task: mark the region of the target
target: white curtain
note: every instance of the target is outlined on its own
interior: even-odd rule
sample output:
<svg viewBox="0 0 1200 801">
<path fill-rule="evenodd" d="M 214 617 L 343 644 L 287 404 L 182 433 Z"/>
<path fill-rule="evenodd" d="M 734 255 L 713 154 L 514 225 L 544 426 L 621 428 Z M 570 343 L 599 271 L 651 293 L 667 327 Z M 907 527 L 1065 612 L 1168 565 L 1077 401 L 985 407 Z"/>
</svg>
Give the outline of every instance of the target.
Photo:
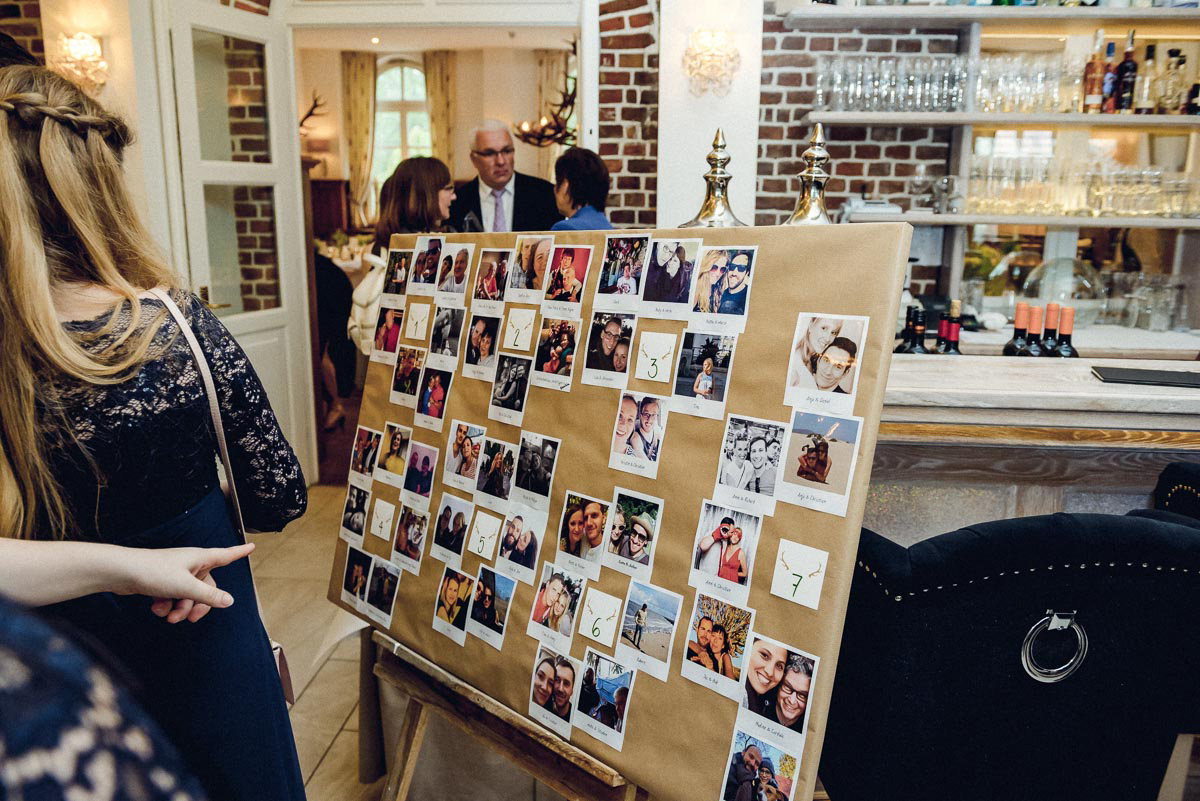
<svg viewBox="0 0 1200 801">
<path fill-rule="evenodd" d="M 430 117 L 432 148 L 432 155 L 441 160 L 454 173 L 454 147 L 455 133 L 453 124 L 454 96 L 453 88 L 454 84 L 455 54 L 450 49 L 424 52 L 423 65 L 425 76 L 427 101 Z"/>
<path fill-rule="evenodd" d="M 342 70 L 343 120 L 347 144 L 347 155 L 350 189 L 352 204 L 353 224 L 358 227 L 368 227 L 367 209 L 371 191 L 370 174 L 373 150 L 376 80 L 376 57 L 374 53 L 343 51 L 341 55 Z"/>
</svg>

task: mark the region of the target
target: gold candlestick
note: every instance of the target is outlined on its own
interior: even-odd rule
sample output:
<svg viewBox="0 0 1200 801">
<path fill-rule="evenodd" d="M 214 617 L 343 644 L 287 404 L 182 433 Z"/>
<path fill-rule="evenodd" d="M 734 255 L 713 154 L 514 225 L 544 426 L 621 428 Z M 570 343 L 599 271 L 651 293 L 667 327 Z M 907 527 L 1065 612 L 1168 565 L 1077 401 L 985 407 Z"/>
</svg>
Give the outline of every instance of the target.
<svg viewBox="0 0 1200 801">
<path fill-rule="evenodd" d="M 807 166 L 799 175 L 801 182 L 801 193 L 793 214 L 784 224 L 795 225 L 829 224 L 831 222 L 826 211 L 824 194 L 825 188 L 830 176 L 824 168 L 829 163 L 829 155 L 825 147 L 826 142 L 822 123 L 816 123 L 814 129 L 809 148 L 801 155 Z"/>
<path fill-rule="evenodd" d="M 722 130 L 718 128 L 713 141 L 713 149 L 706 158 L 710 168 L 704 176 L 706 184 L 706 193 L 701 209 L 693 219 L 679 226 L 680 228 L 703 227 L 738 227 L 747 225 L 737 218 L 729 206 L 727 190 L 732 174 L 725 168 L 731 159 L 727 152 Z"/>
</svg>

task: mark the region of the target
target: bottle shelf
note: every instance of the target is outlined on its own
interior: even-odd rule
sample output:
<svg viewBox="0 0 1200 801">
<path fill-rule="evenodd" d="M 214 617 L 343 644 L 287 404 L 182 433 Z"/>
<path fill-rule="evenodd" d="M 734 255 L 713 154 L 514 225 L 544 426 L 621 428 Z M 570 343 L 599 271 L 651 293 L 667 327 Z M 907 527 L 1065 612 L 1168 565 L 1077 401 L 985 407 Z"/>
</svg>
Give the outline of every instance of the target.
<svg viewBox="0 0 1200 801">
<path fill-rule="evenodd" d="M 996 128 L 1032 126 L 1174 130 L 1183 132 L 1200 131 L 1200 115 L 1167 115 L 1163 114 L 1145 115 L 1061 113 L 943 112 L 875 112 L 853 111 L 810 111 L 805 118 L 806 122 L 833 125 L 917 126 L 937 126 L 954 127 L 970 125 L 990 129 Z"/>
<path fill-rule="evenodd" d="M 907 27 L 950 29 L 963 29 L 975 24 L 1014 29 L 1050 29 L 1060 32 L 1089 31 L 1106 22 L 1115 22 L 1137 28 L 1140 37 L 1183 30 L 1200 22 L 1200 8 L 1164 8 L 1053 6 L 954 6 L 940 5 L 918 6 L 836 6 L 790 2 L 784 25 L 791 30 L 802 30 L 843 27 L 900 29 Z"/>
<path fill-rule="evenodd" d="M 1139 216 L 1022 215 L 976 214 L 940 214 L 919 211 L 899 213 L 867 213 L 861 212 L 845 215 L 842 221 L 855 223 L 878 222 L 906 222 L 915 226 L 949 226 L 987 224 L 992 225 L 1026 225 L 1056 228 L 1136 228 L 1200 230 L 1200 218 L 1176 218 Z"/>
</svg>

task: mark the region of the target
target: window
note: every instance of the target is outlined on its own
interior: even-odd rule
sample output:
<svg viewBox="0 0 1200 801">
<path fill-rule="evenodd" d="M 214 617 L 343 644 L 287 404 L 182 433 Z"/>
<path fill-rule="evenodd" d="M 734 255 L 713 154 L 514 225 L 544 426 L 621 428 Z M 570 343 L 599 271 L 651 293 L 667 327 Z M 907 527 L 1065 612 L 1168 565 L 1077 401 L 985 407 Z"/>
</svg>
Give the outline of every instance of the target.
<svg viewBox="0 0 1200 801">
<path fill-rule="evenodd" d="M 401 161 L 412 156 L 432 156 L 432 143 L 424 73 L 416 63 L 409 61 L 390 61 L 383 64 L 377 76 L 374 145 L 371 172 L 372 189 L 369 211 L 373 217 L 377 212 L 376 206 L 380 188 Z"/>
</svg>

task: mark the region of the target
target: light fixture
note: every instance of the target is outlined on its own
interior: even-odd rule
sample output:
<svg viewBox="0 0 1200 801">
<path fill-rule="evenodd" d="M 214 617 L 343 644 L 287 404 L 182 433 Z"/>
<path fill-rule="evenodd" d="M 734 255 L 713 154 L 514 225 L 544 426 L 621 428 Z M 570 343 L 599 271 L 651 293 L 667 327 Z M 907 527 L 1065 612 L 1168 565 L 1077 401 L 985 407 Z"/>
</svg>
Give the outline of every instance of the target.
<svg viewBox="0 0 1200 801">
<path fill-rule="evenodd" d="M 99 38 L 91 34 L 79 32 L 69 36 L 60 32 L 58 39 L 59 54 L 50 59 L 52 68 L 61 75 L 79 86 L 87 92 L 93 94 L 106 84 L 108 76 L 108 63 L 103 59 L 102 46 Z"/>
<path fill-rule="evenodd" d="M 733 44 L 732 36 L 728 31 L 717 29 L 701 29 L 690 33 L 682 61 L 683 69 L 689 80 L 689 88 L 693 95 L 700 96 L 709 91 L 720 97 L 728 94 L 733 76 L 740 65 L 740 53 Z"/>
<path fill-rule="evenodd" d="M 376 36 L 370 38 L 370 43 L 374 45 L 376 45 L 380 44 L 380 37 Z"/>
</svg>

